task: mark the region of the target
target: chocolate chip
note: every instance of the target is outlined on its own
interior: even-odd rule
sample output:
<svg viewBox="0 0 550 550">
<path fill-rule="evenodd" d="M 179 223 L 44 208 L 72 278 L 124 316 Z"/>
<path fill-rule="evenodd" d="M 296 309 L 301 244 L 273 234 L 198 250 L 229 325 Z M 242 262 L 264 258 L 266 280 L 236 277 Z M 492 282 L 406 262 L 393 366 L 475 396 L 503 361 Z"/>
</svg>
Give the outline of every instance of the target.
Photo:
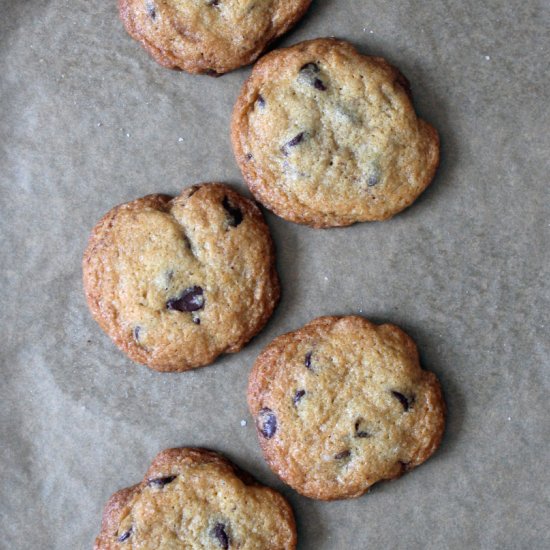
<svg viewBox="0 0 550 550">
<path fill-rule="evenodd" d="M 250 153 L 247 153 L 245 156 L 246 160 L 251 160 L 253 157 L 254 156 Z"/>
<path fill-rule="evenodd" d="M 127 540 L 131 535 L 133 530 L 133 528 L 131 528 L 129 529 L 123 533 L 117 538 L 117 542 L 123 542 Z"/>
<path fill-rule="evenodd" d="M 156 19 L 156 12 L 154 3 L 150 0 L 149 0 L 147 1 L 146 2 L 146 10 L 149 16 L 154 20 Z"/>
<path fill-rule="evenodd" d="M 285 155 L 283 156 L 288 156 L 289 150 L 288 152 L 288 148 L 294 147 L 301 143 L 303 141 L 305 134 L 305 132 L 301 132 L 298 134 L 293 138 L 281 147 L 281 152 Z"/>
<path fill-rule="evenodd" d="M 305 82 L 314 87 L 318 90 L 323 91 L 327 89 L 325 84 L 323 82 L 317 75 L 320 71 L 318 65 L 314 63 L 308 63 L 301 67 L 300 72 L 299 71 L 301 77 Z"/>
<path fill-rule="evenodd" d="M 203 308 L 205 303 L 205 299 L 203 293 L 203 289 L 199 286 L 193 286 L 184 290 L 180 297 L 169 299 L 166 304 L 166 307 L 170 310 L 175 310 L 183 312 L 190 312 L 199 310 Z"/>
<path fill-rule="evenodd" d="M 175 475 L 171 475 L 173 476 L 169 476 L 158 478 L 148 479 L 147 484 L 148 486 L 156 488 L 161 488 L 175 480 L 177 476 Z"/>
<path fill-rule="evenodd" d="M 140 326 L 136 326 L 133 331 L 133 336 L 136 342 L 139 342 L 139 336 L 141 329 L 141 327 Z"/>
<path fill-rule="evenodd" d="M 338 453 L 333 457 L 337 460 L 339 460 L 344 459 L 350 457 L 351 453 L 351 451 L 347 450 L 345 450 Z"/>
<path fill-rule="evenodd" d="M 229 547 L 229 537 L 226 532 L 225 529 L 226 526 L 222 523 L 217 523 L 212 531 L 213 536 L 217 539 L 219 544 L 222 549 L 227 550 Z"/>
<path fill-rule="evenodd" d="M 371 436 L 372 435 L 368 432 L 364 430 L 360 430 L 360 425 L 362 421 L 362 419 L 358 419 L 355 424 L 355 436 L 361 438 L 367 438 Z"/>
<path fill-rule="evenodd" d="M 379 174 L 375 173 L 369 176 L 367 185 L 369 186 L 367 187 L 372 187 L 378 184 L 379 182 Z"/>
<path fill-rule="evenodd" d="M 153 479 L 149 479 L 147 483 L 149 487 L 161 488 L 175 480 L 177 476 L 173 475 L 174 476 L 169 476 L 158 478 Z"/>
<path fill-rule="evenodd" d="M 296 406 L 299 401 L 300 401 L 305 394 L 306 393 L 305 390 L 297 390 L 293 398 L 293 401 Z"/>
<path fill-rule="evenodd" d="M 192 322 L 193 320 L 193 323 L 200 325 L 201 321 L 199 317 L 193 317 Z"/>
<path fill-rule="evenodd" d="M 392 394 L 395 398 L 399 400 L 403 407 L 405 411 L 408 411 L 410 407 L 414 400 L 414 398 L 407 398 L 406 396 L 399 392 L 395 391 L 392 390 Z"/>
<path fill-rule="evenodd" d="M 214 7 L 219 5 L 220 1 L 221 0 L 207 0 L 207 4 Z"/>
<path fill-rule="evenodd" d="M 257 101 L 258 105 L 260 108 L 264 108 L 266 103 L 265 100 L 261 94 L 259 96 L 258 94 Z"/>
<path fill-rule="evenodd" d="M 319 78 L 315 78 L 313 84 L 316 89 L 321 91 L 325 91 L 327 88 Z"/>
<path fill-rule="evenodd" d="M 312 352 L 311 351 L 306 354 L 304 363 L 306 367 L 306 368 L 310 369 L 312 368 L 311 361 L 312 356 Z"/>
<path fill-rule="evenodd" d="M 262 408 L 260 411 L 258 420 L 259 422 L 260 430 L 263 436 L 268 439 L 272 438 L 275 434 L 277 429 L 277 419 L 275 415 L 271 409 L 267 408 Z"/>
<path fill-rule="evenodd" d="M 304 132 L 301 132 L 298 134 L 288 142 L 284 145 L 287 147 L 293 147 L 297 145 L 303 141 L 304 136 Z"/>
<path fill-rule="evenodd" d="M 231 203 L 227 196 L 225 196 L 222 202 L 223 207 L 227 213 L 228 223 L 230 227 L 237 227 L 243 220 L 243 216 L 242 212 L 240 208 Z"/>
</svg>

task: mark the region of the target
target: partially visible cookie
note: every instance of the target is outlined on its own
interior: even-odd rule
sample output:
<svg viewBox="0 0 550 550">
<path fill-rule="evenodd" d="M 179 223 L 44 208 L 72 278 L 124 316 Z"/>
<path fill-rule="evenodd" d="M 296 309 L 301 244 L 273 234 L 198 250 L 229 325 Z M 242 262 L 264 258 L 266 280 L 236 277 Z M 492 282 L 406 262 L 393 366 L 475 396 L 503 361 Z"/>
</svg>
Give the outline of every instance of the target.
<svg viewBox="0 0 550 550">
<path fill-rule="evenodd" d="M 110 550 L 139 549 L 143 550 L 196 549 L 223 550 L 231 549 L 250 550 L 293 550 L 296 546 L 296 528 L 292 509 L 279 493 L 258 483 L 219 454 L 202 449 L 186 448 L 167 449 L 156 456 L 141 484 L 116 492 L 109 500 L 104 511 L 101 533 L 95 541 L 95 550 Z"/>
<path fill-rule="evenodd" d="M 256 422 L 258 435 L 264 456 L 272 470 L 299 493 L 312 498 L 328 500 L 360 496 L 378 481 L 397 477 L 421 464 L 433 454 L 442 439 L 445 420 L 445 406 L 439 384 L 434 374 L 421 369 L 415 344 L 402 330 L 391 324 L 375 325 L 361 317 L 322 317 L 314 320 L 298 330 L 278 337 L 260 354 L 250 376 L 248 392 L 249 409 Z"/>
<path fill-rule="evenodd" d="M 222 74 L 253 62 L 272 41 L 286 32 L 304 15 L 312 0 L 119 0 L 119 9 L 121 18 L 127 31 L 134 39 L 139 41 L 158 63 L 168 68 L 179 69 L 192 73 Z"/>
<path fill-rule="evenodd" d="M 382 58 L 361 55 L 348 43 L 334 39 L 316 39 L 271 52 L 256 64 L 235 105 L 232 120 L 232 141 L 236 159 L 255 198 L 284 219 L 317 227 L 344 226 L 357 222 L 387 219 L 410 205 L 432 181 L 439 161 L 439 139 L 435 129 L 415 115 L 407 80 Z"/>
<path fill-rule="evenodd" d="M 192 186 L 184 190 L 180 196 L 173 198 L 163 195 L 151 195 L 117 207 L 106 214 L 93 230 L 83 260 L 84 289 L 91 312 L 101 327 L 131 359 L 160 371 L 182 371 L 211 363 L 219 354 L 237 352 L 264 326 L 278 301 L 279 287 L 272 240 L 259 208 L 252 202 L 223 184 L 212 183 Z"/>
</svg>

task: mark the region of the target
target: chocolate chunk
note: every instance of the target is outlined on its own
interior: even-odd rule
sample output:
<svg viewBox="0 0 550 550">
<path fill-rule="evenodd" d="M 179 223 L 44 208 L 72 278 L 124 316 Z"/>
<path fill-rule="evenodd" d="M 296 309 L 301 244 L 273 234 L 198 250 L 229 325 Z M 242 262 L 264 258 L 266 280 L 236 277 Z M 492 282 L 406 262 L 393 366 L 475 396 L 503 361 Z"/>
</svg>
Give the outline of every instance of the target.
<svg viewBox="0 0 550 550">
<path fill-rule="evenodd" d="M 174 476 L 161 477 L 163 478 L 149 479 L 147 483 L 149 485 L 148 486 L 156 488 L 161 488 L 175 480 L 177 476 L 173 475 Z"/>
<path fill-rule="evenodd" d="M 131 535 L 133 530 L 133 528 L 131 528 L 129 529 L 123 533 L 117 538 L 117 542 L 123 542 L 127 540 Z"/>
<path fill-rule="evenodd" d="M 321 91 L 325 91 L 327 89 L 323 82 L 318 78 L 315 78 L 313 84 L 316 89 Z"/>
<path fill-rule="evenodd" d="M 293 147 L 297 145 L 303 141 L 304 136 L 304 132 L 301 132 L 298 134 L 288 142 L 288 143 L 284 145 L 288 147 Z"/>
<path fill-rule="evenodd" d="M 139 336 L 141 329 L 141 327 L 140 326 L 136 326 L 133 331 L 133 336 L 135 340 L 135 341 L 139 343 Z"/>
<path fill-rule="evenodd" d="M 369 186 L 367 187 L 372 187 L 378 184 L 379 182 L 379 175 L 378 173 L 374 173 L 369 176 L 367 185 Z"/>
<path fill-rule="evenodd" d="M 261 94 L 259 96 L 258 94 L 257 101 L 258 105 L 260 108 L 264 108 L 266 103 L 265 100 Z"/>
<path fill-rule="evenodd" d="M 227 213 L 228 223 L 230 227 L 237 227 L 243 220 L 243 216 L 242 212 L 240 208 L 231 203 L 227 196 L 225 196 L 222 202 L 222 206 L 223 206 Z"/>
<path fill-rule="evenodd" d="M 355 424 L 355 436 L 361 438 L 367 438 L 371 436 L 371 434 L 364 430 L 360 430 L 360 425 L 362 421 L 362 419 L 358 419 Z"/>
<path fill-rule="evenodd" d="M 288 154 L 288 148 L 296 146 L 302 142 L 304 138 L 305 132 L 301 132 L 298 134 L 288 142 L 284 145 L 282 146 L 281 150 L 286 157 Z"/>
<path fill-rule="evenodd" d="M 395 391 L 392 390 L 392 394 L 395 398 L 399 400 L 403 407 L 405 411 L 408 411 L 410 407 L 414 400 L 414 398 L 407 398 L 406 396 L 399 392 Z"/>
<path fill-rule="evenodd" d="M 262 408 L 260 411 L 259 417 L 258 419 L 260 431 L 265 438 L 270 439 L 275 435 L 277 428 L 277 419 L 275 415 L 271 409 L 267 408 Z"/>
<path fill-rule="evenodd" d="M 146 10 L 149 16 L 154 20 L 156 19 L 156 12 L 154 3 L 150 0 L 147 0 L 146 3 Z"/>
<path fill-rule="evenodd" d="M 293 398 L 293 401 L 295 405 L 300 401 L 305 394 L 306 393 L 305 390 L 297 390 Z"/>
<path fill-rule="evenodd" d="M 221 0 L 207 0 L 207 4 L 214 7 L 219 5 L 220 1 Z"/>
<path fill-rule="evenodd" d="M 226 532 L 225 529 L 226 526 L 222 523 L 217 523 L 212 531 L 213 536 L 217 539 L 220 547 L 225 550 L 229 549 L 229 537 Z"/>
<path fill-rule="evenodd" d="M 205 299 L 203 293 L 203 289 L 199 286 L 193 286 L 184 290 L 180 297 L 167 300 L 166 307 L 170 310 L 175 310 L 183 312 L 190 312 L 199 310 L 203 308 L 205 303 Z"/>
<path fill-rule="evenodd" d="M 314 87 L 318 90 L 323 91 L 327 89 L 325 84 L 323 82 L 317 75 L 320 71 L 318 65 L 314 63 L 308 63 L 301 67 L 299 72 L 301 77 L 305 82 Z"/>
<path fill-rule="evenodd" d="M 333 457 L 337 460 L 339 460 L 344 459 L 350 457 L 351 453 L 351 451 L 347 450 L 345 450 L 338 453 Z"/>
<path fill-rule="evenodd" d="M 312 356 L 312 352 L 311 351 L 306 354 L 304 363 L 306 367 L 306 368 L 310 369 L 312 368 L 311 361 Z"/>
</svg>

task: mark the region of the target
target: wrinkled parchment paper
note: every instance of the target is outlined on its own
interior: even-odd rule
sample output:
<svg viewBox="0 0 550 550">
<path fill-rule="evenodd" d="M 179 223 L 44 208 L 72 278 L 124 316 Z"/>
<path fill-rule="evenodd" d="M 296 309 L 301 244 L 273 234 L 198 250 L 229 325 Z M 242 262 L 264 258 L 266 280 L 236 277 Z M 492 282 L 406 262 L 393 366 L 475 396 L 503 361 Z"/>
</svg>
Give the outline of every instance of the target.
<svg viewBox="0 0 550 550">
<path fill-rule="evenodd" d="M 324 231 L 297 226 L 267 214 L 277 248 L 284 297 L 266 329 L 241 353 L 220 358 L 213 366 L 182 374 L 159 374 L 131 363 L 98 328 L 87 310 L 82 292 L 80 260 L 91 227 L 113 205 L 155 192 L 177 193 L 188 184 L 218 179 L 246 192 L 229 145 L 229 119 L 232 106 L 249 68 L 216 79 L 169 71 L 155 64 L 124 32 L 114 2 L 26 0 L 0 3 L 0 196 L 2 323 L 0 548 L 87 549 L 99 531 L 102 508 L 112 492 L 139 481 L 157 451 L 179 445 L 205 446 L 220 451 L 289 498 L 297 515 L 300 549 L 549 548 L 549 287 L 549 46 L 550 6 L 545 0 L 520 2 L 315 0 L 307 17 L 278 44 L 288 45 L 304 39 L 330 35 L 348 39 L 366 53 L 385 56 L 410 78 L 418 112 L 441 131 L 442 163 L 435 182 L 412 208 L 390 221 Z M 356 500 L 326 503 L 305 499 L 283 485 L 269 470 L 261 456 L 245 400 L 247 376 L 258 353 L 271 339 L 320 315 L 353 313 L 399 324 L 419 343 L 423 365 L 441 378 L 449 409 L 448 428 L 440 451 L 423 466 L 399 480 L 378 485 L 367 495 Z"/>
</svg>

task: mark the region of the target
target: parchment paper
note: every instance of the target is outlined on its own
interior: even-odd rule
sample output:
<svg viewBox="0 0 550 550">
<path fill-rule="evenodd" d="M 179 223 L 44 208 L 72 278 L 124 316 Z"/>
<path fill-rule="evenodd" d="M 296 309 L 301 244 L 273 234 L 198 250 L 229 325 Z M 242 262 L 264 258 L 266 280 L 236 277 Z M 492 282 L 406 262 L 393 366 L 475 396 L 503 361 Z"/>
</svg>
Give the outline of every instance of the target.
<svg viewBox="0 0 550 550">
<path fill-rule="evenodd" d="M 182 374 L 159 374 L 131 363 L 100 330 L 87 311 L 81 286 L 81 257 L 90 229 L 111 206 L 154 192 L 178 193 L 185 185 L 218 179 L 246 192 L 229 145 L 230 111 L 249 68 L 216 79 L 169 71 L 155 64 L 126 34 L 117 16 L 116 1 L 2 0 L 0 26 L 1 336 L 1 445 L 0 548 L 90 549 L 99 530 L 102 509 L 110 493 L 139 481 L 155 454 L 168 446 L 191 445 L 216 449 L 289 498 L 297 515 L 300 549 L 550 548 L 549 511 L 549 244 L 549 2 L 454 1 L 315 0 L 308 15 L 279 45 L 330 34 L 350 40 L 364 52 L 386 57 L 410 79 L 418 111 L 442 133 L 442 163 L 435 182 L 413 207 L 390 221 L 322 231 L 294 225 L 266 213 L 277 247 L 283 298 L 268 327 L 239 354 L 222 357 L 213 366 Z M 355 500 L 326 503 L 305 499 L 281 483 L 263 461 L 245 401 L 248 374 L 258 353 L 271 339 L 320 315 L 351 313 L 400 324 L 418 342 L 424 366 L 440 376 L 449 408 L 448 428 L 440 451 L 423 466 L 399 480 L 378 485 L 368 495 Z"/>
</svg>

